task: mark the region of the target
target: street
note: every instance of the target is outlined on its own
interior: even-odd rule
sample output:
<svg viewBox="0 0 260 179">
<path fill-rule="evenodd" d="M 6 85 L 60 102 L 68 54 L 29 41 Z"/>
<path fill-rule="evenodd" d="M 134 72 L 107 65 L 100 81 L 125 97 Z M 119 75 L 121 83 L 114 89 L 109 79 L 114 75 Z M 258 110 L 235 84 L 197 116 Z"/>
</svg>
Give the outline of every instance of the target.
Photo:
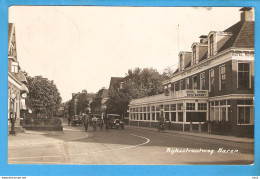
<svg viewBox="0 0 260 179">
<path fill-rule="evenodd" d="M 185 165 L 208 164 L 206 165 L 220 164 L 224 165 L 231 164 L 250 164 L 254 163 L 254 144 L 236 142 L 192 136 L 168 133 L 160 133 L 156 131 L 140 129 L 132 126 L 125 126 L 125 130 L 115 129 L 110 129 L 101 131 L 99 127 L 95 133 L 91 126 L 86 133 L 83 126 L 70 127 L 64 124 L 64 130 L 59 132 L 48 131 L 40 132 L 28 131 L 25 133 L 14 136 L 8 136 L 8 164 L 86 164 L 125 165 L 132 164 L 143 165 L 141 164 L 177 165 L 181 164 Z"/>
</svg>

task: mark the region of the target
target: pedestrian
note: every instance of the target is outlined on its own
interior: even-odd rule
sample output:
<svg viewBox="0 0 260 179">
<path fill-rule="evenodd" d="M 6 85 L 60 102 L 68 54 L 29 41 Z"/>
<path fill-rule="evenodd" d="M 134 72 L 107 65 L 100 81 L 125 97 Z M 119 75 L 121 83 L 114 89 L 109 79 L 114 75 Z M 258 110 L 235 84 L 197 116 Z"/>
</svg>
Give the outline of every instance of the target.
<svg viewBox="0 0 260 179">
<path fill-rule="evenodd" d="M 16 116 L 15 112 L 11 111 L 13 112 L 10 112 L 10 116 L 11 128 L 10 134 L 16 134 L 15 129 Z"/>
<path fill-rule="evenodd" d="M 100 123 L 101 132 L 104 124 L 104 119 L 102 118 L 104 118 L 102 113 Z"/>
<path fill-rule="evenodd" d="M 68 126 L 70 126 L 71 120 L 71 116 L 69 115 L 67 116 L 68 120 Z"/>
</svg>

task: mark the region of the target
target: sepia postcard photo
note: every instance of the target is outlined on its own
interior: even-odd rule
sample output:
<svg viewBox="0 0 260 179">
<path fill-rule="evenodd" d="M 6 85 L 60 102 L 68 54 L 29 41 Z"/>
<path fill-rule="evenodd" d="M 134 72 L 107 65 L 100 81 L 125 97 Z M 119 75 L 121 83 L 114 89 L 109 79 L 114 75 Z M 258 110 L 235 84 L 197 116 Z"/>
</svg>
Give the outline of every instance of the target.
<svg viewBox="0 0 260 179">
<path fill-rule="evenodd" d="M 254 54 L 255 11 L 254 7 L 158 7 L 52 6 L 10 6 L 8 10 L 8 160 L 8 164 L 58 164 L 81 165 L 254 165 L 254 89 L 255 79 Z"/>
</svg>

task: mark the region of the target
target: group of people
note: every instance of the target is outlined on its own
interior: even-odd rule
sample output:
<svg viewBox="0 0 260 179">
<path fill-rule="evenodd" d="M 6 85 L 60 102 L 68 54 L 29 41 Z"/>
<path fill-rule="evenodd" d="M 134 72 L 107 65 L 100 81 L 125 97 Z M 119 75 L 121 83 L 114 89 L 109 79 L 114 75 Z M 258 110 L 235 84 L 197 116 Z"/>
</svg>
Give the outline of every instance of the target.
<svg viewBox="0 0 260 179">
<path fill-rule="evenodd" d="M 107 132 L 108 130 L 108 125 L 105 121 L 103 115 L 102 115 L 100 120 L 95 116 L 94 115 L 91 119 L 91 116 L 89 112 L 90 111 L 86 111 L 86 113 L 83 113 L 82 118 L 83 119 L 81 119 L 84 126 L 86 132 L 88 129 L 89 125 L 92 125 L 94 131 L 96 131 L 96 126 L 97 128 L 98 124 L 101 130 L 102 131 L 104 124 L 106 127 Z M 68 125 L 70 125 L 71 119 L 72 118 L 68 117 Z"/>
</svg>

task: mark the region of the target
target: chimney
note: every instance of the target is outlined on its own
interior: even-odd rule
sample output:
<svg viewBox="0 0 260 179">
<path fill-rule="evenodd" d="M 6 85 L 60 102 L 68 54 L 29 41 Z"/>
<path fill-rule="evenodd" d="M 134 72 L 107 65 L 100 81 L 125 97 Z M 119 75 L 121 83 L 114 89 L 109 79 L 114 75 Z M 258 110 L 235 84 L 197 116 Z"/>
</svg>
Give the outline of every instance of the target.
<svg viewBox="0 0 260 179">
<path fill-rule="evenodd" d="M 198 38 L 200 38 L 200 43 L 207 43 L 208 39 L 207 35 L 202 35 Z"/>
<path fill-rule="evenodd" d="M 253 15 L 252 8 L 250 7 L 244 7 L 239 10 L 242 11 L 241 14 L 241 20 L 242 22 L 247 21 L 255 21 L 253 19 Z"/>
</svg>

